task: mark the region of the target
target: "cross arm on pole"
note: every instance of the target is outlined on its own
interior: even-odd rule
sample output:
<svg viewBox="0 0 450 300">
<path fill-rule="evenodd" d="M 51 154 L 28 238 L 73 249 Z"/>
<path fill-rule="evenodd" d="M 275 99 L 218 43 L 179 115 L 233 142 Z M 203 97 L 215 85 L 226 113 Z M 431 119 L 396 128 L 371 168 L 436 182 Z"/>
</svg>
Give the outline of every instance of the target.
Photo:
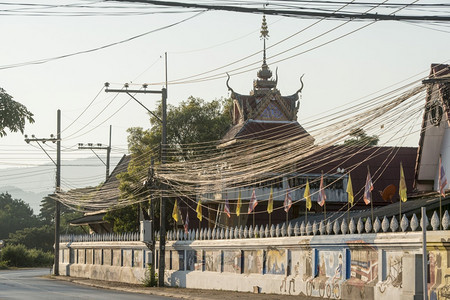
<svg viewBox="0 0 450 300">
<path fill-rule="evenodd" d="M 152 115 L 161 123 L 163 123 L 162 119 L 160 118 L 154 113 L 150 110 L 137 99 L 130 93 L 137 94 L 137 93 L 144 94 L 149 94 L 147 93 L 154 94 L 164 94 L 164 89 L 162 90 L 148 90 L 144 88 L 142 91 L 142 89 L 138 90 L 124 89 L 111 89 L 107 87 L 109 87 L 109 83 L 105 83 L 105 92 L 124 93 L 125 93 L 133 99 Z"/>
</svg>

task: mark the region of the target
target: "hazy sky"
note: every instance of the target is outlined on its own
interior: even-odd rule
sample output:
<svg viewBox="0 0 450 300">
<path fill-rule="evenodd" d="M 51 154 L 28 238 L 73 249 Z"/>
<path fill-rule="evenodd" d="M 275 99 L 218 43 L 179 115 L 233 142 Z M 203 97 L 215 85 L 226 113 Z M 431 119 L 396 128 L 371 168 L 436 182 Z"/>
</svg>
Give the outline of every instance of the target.
<svg viewBox="0 0 450 300">
<path fill-rule="evenodd" d="M 219 79 L 195 83 L 171 84 L 175 79 L 186 78 L 224 66 L 262 50 L 260 37 L 261 15 L 214 11 L 199 13 L 179 8 L 172 10 L 183 13 L 107 16 L 96 13 L 92 16 L 64 16 L 60 15 L 32 16 L 19 12 L 1 16 L 0 69 L 0 86 L 35 114 L 36 124 L 26 126 L 26 134 L 46 137 L 56 133 L 56 109 L 62 109 L 63 159 L 72 159 L 90 154 L 85 150 L 76 150 L 78 142 L 108 143 L 109 124 L 113 126 L 113 155 L 126 154 L 126 129 L 134 126 L 149 127 L 148 117 L 144 109 L 125 95 L 116 96 L 102 91 L 104 82 L 111 82 L 113 88 L 121 88 L 125 82 L 138 84 L 132 88 L 139 88 L 142 83 L 158 83 L 150 89 L 161 89 L 165 80 L 164 53 L 168 53 L 168 103 L 174 105 L 192 95 L 207 100 L 229 96 L 226 84 L 225 72 L 236 73 L 235 69 L 251 64 L 257 69 L 261 66 L 262 53 L 205 75 L 222 75 Z M 268 64 L 273 72 L 278 67 L 278 87 L 283 95 L 293 94 L 299 87 L 299 76 L 305 74 L 298 121 L 354 101 L 402 81 L 409 82 L 427 76 L 431 63 L 449 63 L 450 26 L 387 21 L 379 21 L 335 41 L 331 41 L 371 22 L 325 21 L 306 29 L 318 20 L 267 16 L 269 31 L 268 47 L 298 32 L 295 36 L 267 50 Z M 21 133 L 11 133 L 0 139 L 0 167 L 26 166 L 45 163 L 49 161 L 42 151 L 24 142 Z M 183 21 L 179 24 L 102 50 L 38 64 L 6 69 L 9 65 L 59 56 L 100 47 Z M 230 84 L 236 92 L 247 94 L 251 89 L 257 70 L 252 70 L 231 76 Z M 138 95 L 139 100 L 151 109 L 155 109 L 159 95 Z M 409 139 L 406 145 L 417 146 L 418 135 Z M 138 5 L 122 4 L 137 11 Z M 8 5 L 0 4 L 0 10 L 11 9 Z M 44 13 L 52 9 L 39 9 Z M 76 120 L 89 105 L 86 112 Z M 312 48 L 325 43 L 323 47 Z"/>
</svg>

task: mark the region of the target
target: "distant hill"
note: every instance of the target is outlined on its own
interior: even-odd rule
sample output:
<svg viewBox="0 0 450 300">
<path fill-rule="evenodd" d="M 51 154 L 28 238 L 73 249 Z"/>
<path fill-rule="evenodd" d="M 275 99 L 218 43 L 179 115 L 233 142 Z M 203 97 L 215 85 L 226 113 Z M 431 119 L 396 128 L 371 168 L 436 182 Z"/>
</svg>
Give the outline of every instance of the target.
<svg viewBox="0 0 450 300">
<path fill-rule="evenodd" d="M 21 199 L 30 205 L 36 215 L 39 214 L 40 209 L 39 205 L 43 197 L 54 192 L 56 168 L 52 163 L 33 167 L 10 168 L 0 169 L 0 192 L 8 192 L 14 199 Z M 61 187 L 65 190 L 90 186 L 96 186 L 105 181 L 105 166 L 95 157 L 91 157 L 68 161 L 62 161 L 61 174 Z M 112 171 L 121 158 L 116 156 L 111 158 L 110 173 Z"/>
<path fill-rule="evenodd" d="M 37 193 L 26 191 L 25 191 L 17 187 L 9 186 L 0 186 L 0 192 L 5 192 L 9 193 L 12 197 L 14 199 L 21 199 L 25 202 L 29 204 L 31 208 L 32 208 L 35 215 L 38 215 L 40 211 L 40 203 L 43 198 L 43 197 L 48 196 L 46 195 L 50 193 L 44 192 Z"/>
</svg>

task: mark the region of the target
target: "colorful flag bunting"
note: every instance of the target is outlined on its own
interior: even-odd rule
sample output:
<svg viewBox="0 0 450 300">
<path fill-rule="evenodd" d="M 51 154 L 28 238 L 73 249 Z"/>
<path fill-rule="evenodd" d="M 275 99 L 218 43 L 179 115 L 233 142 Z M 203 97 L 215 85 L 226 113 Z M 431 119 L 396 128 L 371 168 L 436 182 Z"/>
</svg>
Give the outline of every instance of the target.
<svg viewBox="0 0 450 300">
<path fill-rule="evenodd" d="M 312 205 L 310 194 L 310 190 L 308 178 L 306 184 L 306 185 L 304 193 L 304 197 L 306 201 L 306 207 L 309 211 L 311 209 Z"/>
<path fill-rule="evenodd" d="M 249 214 L 254 211 L 255 207 L 257 206 L 258 202 L 256 198 L 255 190 L 253 187 L 253 190 L 249 204 L 248 211 Z"/>
<path fill-rule="evenodd" d="M 196 210 L 197 214 L 197 218 L 201 221 L 202 221 L 202 207 L 200 199 L 198 201 Z"/>
<path fill-rule="evenodd" d="M 267 211 L 270 215 L 273 211 L 273 187 L 271 186 L 269 198 L 268 202 Z"/>
<path fill-rule="evenodd" d="M 180 220 L 179 216 L 179 212 L 178 209 L 177 200 L 175 200 L 175 203 L 173 209 L 172 216 L 175 221 L 178 222 L 179 218 Z"/>
<path fill-rule="evenodd" d="M 323 185 L 323 174 L 322 174 L 320 182 L 319 192 L 318 199 L 317 201 L 320 206 L 323 206 L 325 204 L 326 196 L 325 191 Z"/>
<path fill-rule="evenodd" d="M 405 202 L 407 201 L 407 190 L 405 178 L 403 169 L 402 165 L 402 161 L 400 164 L 400 175 L 399 190 L 400 201 Z"/>
<path fill-rule="evenodd" d="M 439 191 L 442 196 L 445 197 L 445 188 L 448 182 L 445 174 L 444 168 L 442 164 L 442 160 L 440 156 L 439 161 Z"/>
<path fill-rule="evenodd" d="M 354 197 L 352 185 L 350 173 L 348 175 L 348 182 L 346 191 L 348 195 L 348 204 L 349 202 L 352 207 L 354 202 Z"/>
<path fill-rule="evenodd" d="M 184 230 L 187 235 L 189 228 L 189 208 L 186 213 L 186 218 L 184 226 Z"/>
<path fill-rule="evenodd" d="M 365 187 L 363 199 L 366 205 L 370 204 L 372 200 L 372 196 L 371 192 L 373 189 L 373 185 L 370 173 L 370 171 L 368 170 Z"/>
<path fill-rule="evenodd" d="M 290 188 L 288 188 L 286 192 L 286 194 L 284 202 L 284 209 L 286 213 L 288 212 L 292 205 L 292 198 L 290 192 Z"/>
<path fill-rule="evenodd" d="M 226 198 L 225 200 L 224 211 L 227 215 L 229 219 L 231 217 L 230 212 L 230 208 L 228 199 Z"/>
</svg>

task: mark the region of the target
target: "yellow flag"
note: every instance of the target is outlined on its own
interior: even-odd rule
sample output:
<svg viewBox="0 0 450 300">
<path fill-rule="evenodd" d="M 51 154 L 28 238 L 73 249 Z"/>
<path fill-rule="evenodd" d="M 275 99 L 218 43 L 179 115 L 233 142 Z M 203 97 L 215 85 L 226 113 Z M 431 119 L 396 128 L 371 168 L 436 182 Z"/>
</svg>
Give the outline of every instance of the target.
<svg viewBox="0 0 450 300">
<path fill-rule="evenodd" d="M 236 215 L 238 216 L 240 215 L 241 205 L 242 205 L 241 200 L 241 191 L 239 191 L 238 194 L 238 200 L 236 210 Z"/>
<path fill-rule="evenodd" d="M 172 216 L 175 221 L 178 222 L 179 218 L 179 214 L 178 209 L 177 200 L 175 200 L 175 203 L 173 209 Z"/>
<path fill-rule="evenodd" d="M 399 188 L 399 192 L 400 200 L 404 202 L 408 201 L 407 200 L 407 190 L 406 183 L 403 170 L 402 163 L 400 163 L 400 177 Z"/>
<path fill-rule="evenodd" d="M 311 209 L 312 205 L 310 194 L 310 190 L 308 178 L 306 184 L 306 185 L 304 193 L 304 197 L 306 200 L 306 207 L 309 211 Z"/>
<path fill-rule="evenodd" d="M 273 188 L 271 185 L 271 188 L 268 202 L 267 211 L 270 215 L 273 211 Z"/>
<path fill-rule="evenodd" d="M 197 218 L 201 221 L 202 221 L 202 207 L 200 199 L 198 201 L 196 210 L 197 214 Z"/>
<path fill-rule="evenodd" d="M 350 203 L 352 207 L 354 202 L 354 197 L 352 185 L 350 173 L 349 172 L 348 178 L 348 182 L 346 191 L 348 195 L 348 203 Z"/>
</svg>

